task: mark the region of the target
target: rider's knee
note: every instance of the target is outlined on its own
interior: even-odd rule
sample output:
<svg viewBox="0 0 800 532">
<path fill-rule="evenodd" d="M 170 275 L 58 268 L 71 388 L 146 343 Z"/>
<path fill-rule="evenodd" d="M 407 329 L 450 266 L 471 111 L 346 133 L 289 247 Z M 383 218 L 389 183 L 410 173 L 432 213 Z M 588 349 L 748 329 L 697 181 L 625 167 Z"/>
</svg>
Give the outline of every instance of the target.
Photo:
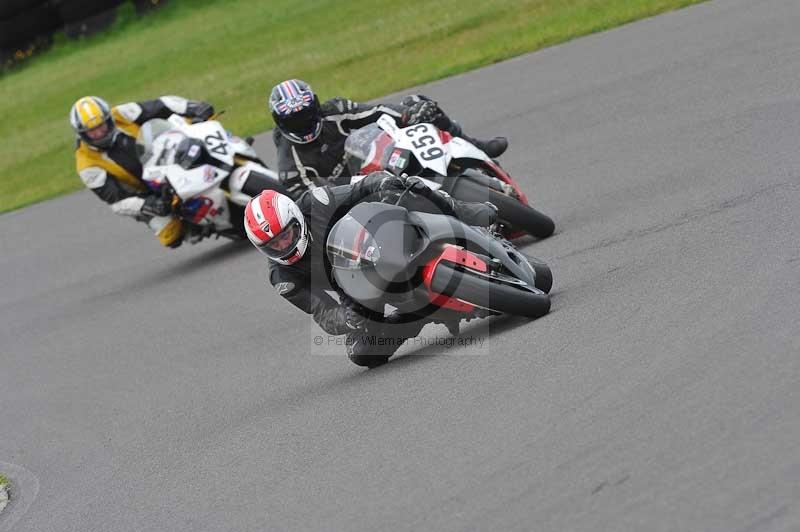
<svg viewBox="0 0 800 532">
<path fill-rule="evenodd" d="M 148 225 L 154 232 L 160 243 L 167 247 L 176 247 L 182 240 L 184 235 L 185 229 L 184 223 L 179 218 L 168 216 L 155 216 L 148 221 Z"/>
</svg>

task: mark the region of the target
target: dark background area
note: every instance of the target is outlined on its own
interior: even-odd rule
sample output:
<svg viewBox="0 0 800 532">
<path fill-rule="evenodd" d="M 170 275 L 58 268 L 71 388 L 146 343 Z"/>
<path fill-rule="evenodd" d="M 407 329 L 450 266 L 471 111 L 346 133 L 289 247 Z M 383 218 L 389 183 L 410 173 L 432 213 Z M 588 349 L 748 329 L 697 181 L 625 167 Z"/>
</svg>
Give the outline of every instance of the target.
<svg viewBox="0 0 800 532">
<path fill-rule="evenodd" d="M 137 13 L 143 14 L 166 3 L 166 0 L 3 0 L 0 4 L 0 63 L 7 68 L 15 65 L 50 46 L 56 33 L 63 31 L 68 38 L 77 38 L 95 33 L 109 27 L 116 18 L 119 7 L 126 3 L 133 3 Z"/>
</svg>

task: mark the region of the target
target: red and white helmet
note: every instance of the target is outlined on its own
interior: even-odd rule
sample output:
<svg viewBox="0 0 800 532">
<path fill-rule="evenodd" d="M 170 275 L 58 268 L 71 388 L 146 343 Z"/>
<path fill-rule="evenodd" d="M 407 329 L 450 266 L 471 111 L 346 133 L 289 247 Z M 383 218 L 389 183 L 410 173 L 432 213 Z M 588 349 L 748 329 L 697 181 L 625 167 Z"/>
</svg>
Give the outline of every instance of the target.
<svg viewBox="0 0 800 532">
<path fill-rule="evenodd" d="M 308 243 L 308 233 L 307 226 L 300 208 L 288 197 L 274 190 L 264 190 L 260 195 L 250 200 L 245 209 L 245 229 L 248 237 L 255 247 L 270 259 L 280 264 L 288 265 L 297 262 L 305 253 Z"/>
</svg>

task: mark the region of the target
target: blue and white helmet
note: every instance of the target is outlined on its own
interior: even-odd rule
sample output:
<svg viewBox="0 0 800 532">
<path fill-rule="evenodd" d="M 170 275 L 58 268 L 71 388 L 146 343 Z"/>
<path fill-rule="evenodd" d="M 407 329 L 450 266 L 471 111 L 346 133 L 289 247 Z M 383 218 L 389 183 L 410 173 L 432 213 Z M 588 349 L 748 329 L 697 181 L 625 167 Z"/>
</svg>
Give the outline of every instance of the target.
<svg viewBox="0 0 800 532">
<path fill-rule="evenodd" d="M 319 100 L 309 85 L 302 80 L 292 79 L 280 83 L 272 89 L 269 99 L 269 108 L 276 125 L 283 136 L 293 142 L 303 144 L 312 142 L 318 138 L 322 129 L 322 119 Z"/>
</svg>

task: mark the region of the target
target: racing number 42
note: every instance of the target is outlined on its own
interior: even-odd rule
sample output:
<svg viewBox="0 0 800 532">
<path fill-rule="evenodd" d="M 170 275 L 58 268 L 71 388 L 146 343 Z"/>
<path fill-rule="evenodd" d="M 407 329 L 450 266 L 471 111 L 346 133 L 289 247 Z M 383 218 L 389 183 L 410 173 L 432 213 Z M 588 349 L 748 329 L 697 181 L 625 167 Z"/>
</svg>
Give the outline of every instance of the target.
<svg viewBox="0 0 800 532">
<path fill-rule="evenodd" d="M 206 136 L 204 140 L 210 151 L 217 154 L 225 156 L 228 154 L 227 147 L 228 145 L 221 130 L 215 133 Z"/>
</svg>

